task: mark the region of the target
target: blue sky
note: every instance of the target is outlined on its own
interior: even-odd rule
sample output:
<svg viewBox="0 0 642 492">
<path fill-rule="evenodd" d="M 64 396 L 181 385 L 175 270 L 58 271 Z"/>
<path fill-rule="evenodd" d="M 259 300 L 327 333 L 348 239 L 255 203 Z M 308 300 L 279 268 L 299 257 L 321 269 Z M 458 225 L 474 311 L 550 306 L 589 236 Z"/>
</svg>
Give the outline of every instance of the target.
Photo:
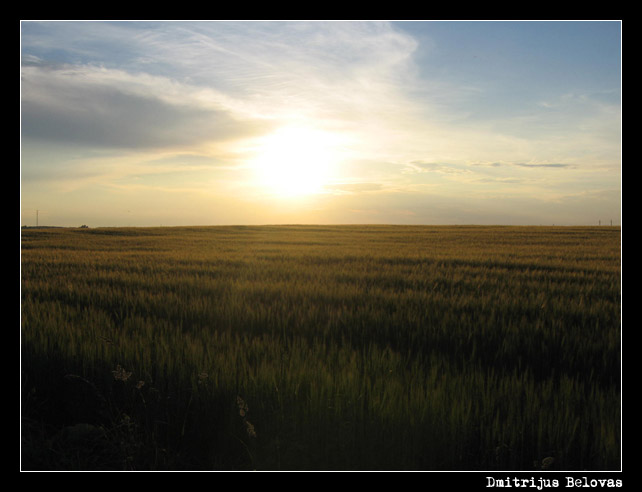
<svg viewBox="0 0 642 492">
<path fill-rule="evenodd" d="M 579 22 L 355 22 L 341 21 L 319 22 L 25 22 L 21 23 L 21 223 L 33 226 L 38 209 L 40 225 L 128 226 L 291 223 L 516 224 L 574 224 L 621 223 L 621 23 L 616 21 Z"/>
</svg>

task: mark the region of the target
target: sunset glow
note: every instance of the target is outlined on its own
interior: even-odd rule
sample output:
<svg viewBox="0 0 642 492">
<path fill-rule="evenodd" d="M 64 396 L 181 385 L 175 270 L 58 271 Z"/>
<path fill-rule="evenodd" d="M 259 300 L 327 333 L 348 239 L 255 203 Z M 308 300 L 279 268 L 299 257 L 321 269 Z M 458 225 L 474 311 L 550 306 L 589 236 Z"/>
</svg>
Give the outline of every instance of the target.
<svg viewBox="0 0 642 492">
<path fill-rule="evenodd" d="M 292 197 L 308 195 L 322 192 L 333 177 L 339 166 L 342 157 L 335 143 L 338 139 L 329 134 L 320 131 L 299 127 L 285 127 L 261 139 L 256 148 L 256 157 L 250 162 L 258 180 L 258 186 L 268 192 L 273 193 L 280 197 Z"/>
<path fill-rule="evenodd" d="M 40 224 L 76 226 L 230 224 L 302 222 L 307 223 L 512 224 L 596 224 L 600 221 L 619 224 L 621 211 L 621 25 L 617 21 L 406 22 L 352 21 L 167 21 L 163 22 L 21 21 L 21 221 L 34 226 L 38 209 Z"/>
</svg>

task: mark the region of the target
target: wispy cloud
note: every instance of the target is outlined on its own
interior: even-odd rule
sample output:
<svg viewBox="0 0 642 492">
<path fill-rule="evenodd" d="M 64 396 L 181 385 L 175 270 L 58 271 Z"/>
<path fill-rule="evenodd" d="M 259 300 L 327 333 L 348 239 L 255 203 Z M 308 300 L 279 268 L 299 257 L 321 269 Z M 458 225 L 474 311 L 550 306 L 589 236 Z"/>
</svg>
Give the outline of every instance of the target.
<svg viewBox="0 0 642 492">
<path fill-rule="evenodd" d="M 555 163 L 531 164 L 525 163 L 516 163 L 513 165 L 517 166 L 529 168 L 566 168 L 571 167 L 569 164 Z"/>
<path fill-rule="evenodd" d="M 491 163 L 474 163 L 473 166 L 492 167 L 503 167 L 507 166 L 509 167 L 514 166 L 528 168 L 570 168 L 574 167 L 573 165 L 564 163 L 534 163 L 512 162 L 493 162 Z"/>
</svg>

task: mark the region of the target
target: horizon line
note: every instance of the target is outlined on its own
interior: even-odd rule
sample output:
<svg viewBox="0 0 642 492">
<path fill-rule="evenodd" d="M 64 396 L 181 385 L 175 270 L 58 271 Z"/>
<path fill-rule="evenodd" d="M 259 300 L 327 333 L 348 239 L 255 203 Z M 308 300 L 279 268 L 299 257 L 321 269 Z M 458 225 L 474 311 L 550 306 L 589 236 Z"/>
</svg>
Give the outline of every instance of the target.
<svg viewBox="0 0 642 492">
<path fill-rule="evenodd" d="M 215 224 L 151 225 L 110 225 L 90 226 L 86 225 L 76 226 L 40 225 L 21 225 L 20 229 L 93 229 L 116 228 L 142 229 L 159 228 L 196 228 L 223 227 L 316 227 L 320 226 L 329 227 L 381 226 L 382 227 L 603 227 L 622 227 L 617 223 L 611 223 L 585 224 L 513 224 L 491 223 L 451 223 L 447 224 L 425 223 L 416 224 L 398 223 L 370 223 L 368 222 L 358 223 L 259 223 Z"/>
</svg>

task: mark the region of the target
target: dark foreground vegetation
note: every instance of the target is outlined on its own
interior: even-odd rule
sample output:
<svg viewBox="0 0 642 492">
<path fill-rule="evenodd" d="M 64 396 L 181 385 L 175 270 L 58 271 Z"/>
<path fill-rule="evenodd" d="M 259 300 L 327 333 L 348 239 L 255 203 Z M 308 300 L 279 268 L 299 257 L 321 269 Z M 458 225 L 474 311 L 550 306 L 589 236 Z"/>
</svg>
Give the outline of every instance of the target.
<svg viewBox="0 0 642 492">
<path fill-rule="evenodd" d="M 604 227 L 263 226 L 257 227 L 145 228 L 22 230 L 21 272 L 22 470 L 620 470 L 620 353 L 621 295 L 620 228 Z"/>
</svg>

